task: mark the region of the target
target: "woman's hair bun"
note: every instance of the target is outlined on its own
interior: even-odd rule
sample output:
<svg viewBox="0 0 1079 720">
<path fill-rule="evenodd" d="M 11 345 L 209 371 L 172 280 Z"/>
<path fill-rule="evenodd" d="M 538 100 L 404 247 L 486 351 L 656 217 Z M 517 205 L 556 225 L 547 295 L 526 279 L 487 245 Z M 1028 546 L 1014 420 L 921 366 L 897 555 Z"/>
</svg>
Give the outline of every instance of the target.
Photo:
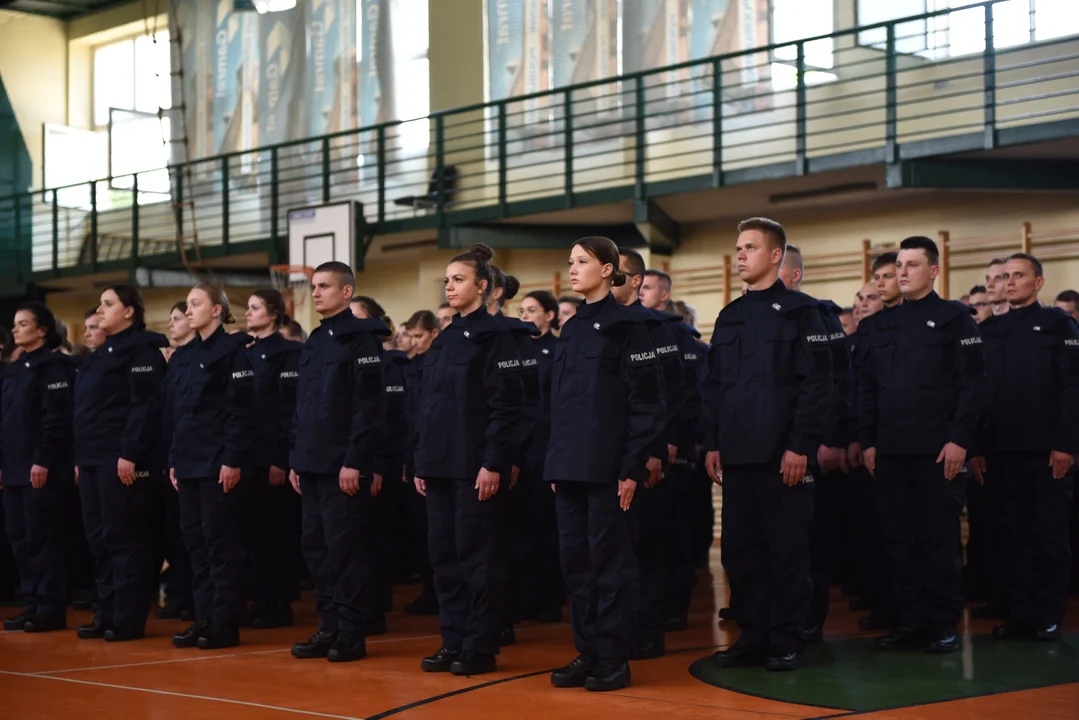
<svg viewBox="0 0 1079 720">
<path fill-rule="evenodd" d="M 626 274 L 616 269 L 612 277 L 612 285 L 615 287 L 620 287 L 626 284 L 627 278 Z"/>
<path fill-rule="evenodd" d="M 520 288 L 520 282 L 514 275 L 506 275 L 506 286 L 502 297 L 503 301 L 513 300 Z"/>
<path fill-rule="evenodd" d="M 477 255 L 488 260 L 492 259 L 494 254 L 493 250 L 488 246 L 482 243 L 472 245 L 469 250 L 470 253 Z"/>
<path fill-rule="evenodd" d="M 231 312 L 228 312 L 223 320 L 223 324 L 233 324 L 236 322 Z"/>
<path fill-rule="evenodd" d="M 293 321 L 291 317 L 287 313 L 282 316 L 280 323 L 281 326 L 286 326 L 290 325 Z"/>
</svg>

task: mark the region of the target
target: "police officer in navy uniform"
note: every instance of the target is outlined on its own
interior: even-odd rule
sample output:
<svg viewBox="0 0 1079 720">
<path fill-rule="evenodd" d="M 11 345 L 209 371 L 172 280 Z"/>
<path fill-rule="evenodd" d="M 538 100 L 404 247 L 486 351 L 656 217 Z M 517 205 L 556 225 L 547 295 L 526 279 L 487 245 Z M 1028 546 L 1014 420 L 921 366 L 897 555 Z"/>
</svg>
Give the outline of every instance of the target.
<svg viewBox="0 0 1079 720">
<path fill-rule="evenodd" d="M 528 443 L 521 479 L 513 497 L 516 512 L 512 516 L 513 525 L 518 529 L 513 570 L 519 577 L 517 605 L 521 619 L 530 618 L 542 623 L 561 622 L 566 593 L 559 560 L 558 533 L 555 512 L 555 498 L 544 478 L 544 468 L 551 432 L 551 387 L 554 356 L 557 339 L 555 333 L 560 328 L 558 300 L 548 290 L 535 290 L 525 295 L 518 308 L 521 320 L 536 326 L 538 333 L 531 338 L 532 354 L 535 358 L 540 402 L 533 431 Z"/>
<path fill-rule="evenodd" d="M 391 333 L 380 319 L 357 319 L 348 308 L 355 291 L 355 277 L 350 267 L 334 260 L 318 265 L 312 279 L 314 308 L 324 318 L 310 336 L 301 355 L 296 417 L 293 429 L 290 481 L 303 500 L 302 549 L 315 582 L 316 606 L 320 621 L 319 630 L 306 642 L 294 644 L 291 654 L 298 658 L 325 658 L 331 662 L 351 662 L 366 656 L 365 637 L 380 616 L 371 554 L 365 546 L 370 531 L 372 498 L 379 494 L 383 479 L 376 469 L 378 434 L 386 416 L 384 380 L 382 370 L 382 341 Z"/>
<path fill-rule="evenodd" d="M 245 314 L 248 333 L 256 339 L 246 350 L 254 375 L 254 395 L 256 412 L 255 435 L 249 455 L 251 474 L 245 483 L 248 503 L 246 516 L 254 525 L 251 541 L 247 545 L 252 564 L 255 603 L 251 611 L 251 625 L 257 629 L 284 627 L 293 625 L 292 602 L 299 599 L 297 570 L 300 566 L 300 536 L 297 518 L 297 498 L 288 481 L 289 460 L 288 449 L 295 414 L 299 359 L 303 345 L 285 339 L 280 332 L 281 327 L 290 322 L 281 293 L 274 289 L 258 289 L 249 298 Z"/>
<path fill-rule="evenodd" d="M 722 554 L 730 580 L 742 634 L 731 648 L 715 653 L 714 662 L 723 667 L 764 664 L 770 671 L 796 670 L 804 643 L 802 632 L 811 599 L 809 530 L 813 514 L 813 482 L 824 417 L 829 414 L 831 389 L 831 361 L 827 335 L 816 299 L 786 288 L 778 276 L 786 245 L 785 231 L 776 221 L 756 217 L 740 223 L 737 250 L 738 271 L 749 290 L 719 313 L 713 333 L 708 375 L 701 391 L 706 430 L 706 466 L 713 481 L 723 483 Z"/>
<path fill-rule="evenodd" d="M 1029 254 L 1017 253 L 1009 257 L 1004 269 L 1009 312 L 986 319 L 980 326 L 993 393 L 980 446 L 988 455 L 971 459 L 972 470 L 990 493 L 995 523 L 1004 557 L 1004 571 L 1009 599 L 1007 620 L 993 630 L 997 639 L 1030 638 L 1046 641 L 1060 640 L 1070 573 L 1069 512 L 1074 491 L 1073 464 L 1079 449 L 1079 327 L 1063 310 L 1040 306 L 1037 293 L 1045 286 L 1041 262 Z"/>
<path fill-rule="evenodd" d="M 836 572 L 835 557 L 840 542 L 839 531 L 844 520 L 843 486 L 844 476 L 848 470 L 847 447 L 852 430 L 850 426 L 850 407 L 854 385 L 848 346 L 850 342 L 840 319 L 843 310 L 831 300 L 819 300 L 818 310 L 828 336 L 832 373 L 831 405 L 826 416 L 821 419 L 823 430 L 821 444 L 817 451 L 816 465 L 821 471 L 815 480 L 814 497 L 814 514 L 810 534 L 813 593 L 803 634 L 808 642 L 823 642 L 823 626 L 828 614 L 831 581 Z M 778 278 L 791 290 L 799 290 L 804 279 L 804 263 L 800 250 L 788 243 Z"/>
<path fill-rule="evenodd" d="M 666 471 L 669 460 L 669 444 L 679 420 L 686 393 L 686 387 L 679 346 L 671 326 L 664 319 L 641 304 L 639 294 L 646 268 L 642 256 L 632 249 L 620 248 L 620 271 L 628 278 L 625 284 L 611 290 L 617 300 L 628 307 L 631 314 L 645 324 L 659 361 L 663 379 L 666 419 L 663 433 L 656 439 L 648 462 L 650 477 L 642 489 L 637 522 L 638 544 L 637 557 L 641 581 L 641 605 L 631 659 L 650 659 L 665 655 L 665 632 L 670 613 L 667 598 L 669 563 L 668 559 L 673 485 L 667 481 Z"/>
<path fill-rule="evenodd" d="M 161 482 L 164 486 L 164 542 L 169 578 L 165 588 L 166 604 L 157 610 L 158 619 L 180 619 L 186 622 L 194 621 L 191 560 L 183 535 L 180 522 L 179 497 L 169 479 L 168 462 L 163 462 Z M 168 361 L 168 371 L 164 381 L 162 408 L 162 457 L 167 459 L 173 437 L 176 413 L 176 399 L 191 367 L 190 355 L 196 343 L 196 334 L 191 328 L 186 315 L 187 307 L 186 299 L 174 304 L 170 311 L 168 329 L 174 349 Z"/>
<path fill-rule="evenodd" d="M 698 364 L 703 357 L 698 355 L 696 345 L 700 333 L 685 323 L 681 316 L 667 311 L 670 301 L 672 282 L 670 276 L 661 270 L 649 269 L 644 272 L 639 294 L 642 305 L 657 315 L 674 337 L 682 370 L 684 391 L 682 404 L 669 403 L 668 408 L 675 407 L 676 417 L 668 437 L 665 473 L 668 479 L 669 500 L 666 517 L 662 524 L 667 541 L 664 561 L 665 573 L 665 602 L 663 619 L 666 631 L 679 631 L 687 629 L 689 604 L 696 579 L 693 568 L 691 523 L 687 521 L 694 502 L 693 472 L 697 461 L 697 444 L 701 402 Z M 673 383 L 667 383 L 668 390 Z"/>
<path fill-rule="evenodd" d="M 592 691 L 612 691 L 631 685 L 629 660 L 633 652 L 641 582 L 636 553 L 637 492 L 653 474 L 648 466 L 658 442 L 664 441 L 667 422 L 662 371 L 643 316 L 619 302 L 610 290 L 629 281 L 618 267 L 621 261 L 617 247 L 608 238 L 592 236 L 579 239 L 571 249 L 569 277 L 572 288 L 587 300 L 564 326 L 556 346 L 551 389 L 551 437 L 544 471 L 546 481 L 554 483 L 563 575 L 570 594 L 571 622 L 578 657 L 551 675 L 554 687 L 584 687 Z"/>
<path fill-rule="evenodd" d="M 514 337 L 489 315 L 486 302 L 493 285 L 490 263 L 493 253 L 486 245 L 474 245 L 469 251 L 455 257 L 446 268 L 445 290 L 448 301 L 458 314 L 440 334 L 425 357 L 421 378 L 420 405 L 416 420 L 415 486 L 426 498 L 430 553 L 440 608 L 441 649 L 421 662 L 424 671 L 474 675 L 493 671 L 506 620 L 507 579 L 503 528 L 516 442 L 524 403 L 520 359 Z"/>
<path fill-rule="evenodd" d="M 392 609 L 392 589 L 394 566 L 397 553 L 396 532 L 407 521 L 406 498 L 414 493 L 401 482 L 404 463 L 404 447 L 408 438 L 406 403 L 406 377 L 410 357 L 404 351 L 390 348 L 394 345 L 393 329 L 382 306 L 370 296 L 354 296 L 350 303 L 352 314 L 362 320 L 375 319 L 383 321 L 391 332 L 391 337 L 386 338 L 382 358 L 382 370 L 385 389 L 385 420 L 380 427 L 380 436 L 376 451 L 376 471 L 383 479 L 382 488 L 376 497 L 372 498 L 371 522 L 366 525 L 367 539 L 364 545 L 374 572 L 376 607 L 364 634 L 368 636 L 386 633 L 385 613 Z M 411 349 L 411 336 L 408 341 Z"/>
<path fill-rule="evenodd" d="M 618 248 L 607 237 L 589 236 L 577 241 L 570 252 L 570 285 L 586 300 L 564 326 L 556 346 L 550 393 L 551 431 L 543 477 L 554 486 L 563 576 L 570 591 L 570 614 L 577 657 L 550 676 L 556 688 L 583 688 L 599 692 L 628 688 L 631 681 L 629 664 L 641 601 L 641 579 L 637 558 L 637 491 L 654 475 L 648 464 L 655 456 L 656 444 L 665 441 L 667 422 L 663 375 L 647 326 L 653 322 L 619 302 L 610 289 L 629 282 L 619 267 Z"/>
<path fill-rule="evenodd" d="M 514 557 L 519 555 L 521 544 L 528 541 L 523 536 L 531 531 L 527 524 L 514 522 L 515 518 L 520 516 L 520 504 L 527 501 L 527 494 L 524 490 L 518 491 L 518 482 L 526 461 L 529 444 L 534 433 L 541 403 L 537 362 L 532 337 L 539 334 L 538 328 L 532 323 L 504 315 L 504 304 L 515 297 L 521 285 L 516 277 L 507 274 L 495 265 L 491 265 L 493 287 L 486 300 L 488 312 L 502 330 L 513 337 L 521 363 L 520 375 L 523 393 L 523 404 L 512 446 L 511 471 L 507 500 L 506 519 L 501 523 L 504 534 L 503 560 L 507 563 L 507 588 L 506 617 L 500 639 L 502 647 L 515 644 L 514 619 L 520 615 L 521 607 L 517 602 L 524 575 L 533 573 L 535 569 L 513 564 Z"/>
<path fill-rule="evenodd" d="M 143 637 L 149 606 L 148 590 L 154 576 L 146 522 L 150 486 L 162 465 L 160 446 L 162 389 L 166 366 L 160 349 L 168 345 L 164 335 L 145 331 L 143 300 L 135 287 L 122 284 L 109 287 L 101 294 L 99 310 L 100 326 L 107 336 L 105 344 L 85 359 L 77 371 L 74 412 L 75 460 L 86 535 L 96 563 L 97 606 L 94 621 L 77 629 L 81 639 L 132 640 Z"/>
<path fill-rule="evenodd" d="M 420 380 L 425 356 L 442 330 L 441 318 L 430 311 L 422 310 L 413 314 L 406 323 L 413 340 L 413 355 L 405 369 L 405 399 L 407 438 L 403 448 L 405 465 L 403 481 L 411 491 L 407 493 L 408 530 L 412 541 L 413 563 L 422 587 L 419 596 L 404 605 L 404 611 L 409 614 L 437 616 L 439 612 L 439 605 L 434 588 L 433 572 L 428 547 L 428 533 L 426 499 L 421 493 L 414 492 L 415 420 L 420 408 Z M 451 316 L 457 312 L 447 306 Z"/>
<path fill-rule="evenodd" d="M 73 476 L 73 391 L 76 362 L 55 350 L 60 345 L 54 314 L 41 303 L 30 301 L 17 306 L 13 330 L 14 342 L 22 351 L 20 358 L 3 372 L 0 413 L 0 485 L 3 489 L 6 533 L 19 570 L 25 608 L 21 613 L 4 621 L 4 630 L 22 630 L 31 633 L 65 629 L 68 582 L 67 552 L 61 514 L 64 493 L 71 487 Z"/>
<path fill-rule="evenodd" d="M 195 622 L 185 631 L 171 638 L 177 648 L 217 649 L 235 646 L 240 643 L 239 628 L 247 613 L 246 593 L 251 573 L 242 540 L 240 520 L 245 509 L 243 493 L 236 489 L 250 461 L 256 423 L 253 370 L 244 347 L 253 339 L 244 333 L 228 334 L 222 324 L 233 322 L 226 294 L 216 286 L 201 283 L 188 293 L 186 314 L 191 328 L 199 335 L 190 355 L 191 365 L 176 398 L 176 415 L 170 455 L 170 477 L 179 494 L 182 532 L 192 561 Z"/>
<path fill-rule="evenodd" d="M 885 544 L 892 562 L 892 601 L 902 620 L 897 629 L 877 642 L 883 650 L 923 649 L 944 654 L 960 649 L 956 628 L 964 608 L 961 581 L 962 566 L 959 516 L 964 505 L 964 482 L 960 475 L 976 433 L 980 416 L 991 399 L 980 335 L 967 306 L 941 299 L 932 289 L 940 270 L 936 243 L 925 237 L 912 237 L 901 241 L 897 267 L 904 302 L 894 310 L 881 315 L 873 325 L 869 351 L 859 379 L 859 436 L 866 468 L 877 477 Z"/>
</svg>

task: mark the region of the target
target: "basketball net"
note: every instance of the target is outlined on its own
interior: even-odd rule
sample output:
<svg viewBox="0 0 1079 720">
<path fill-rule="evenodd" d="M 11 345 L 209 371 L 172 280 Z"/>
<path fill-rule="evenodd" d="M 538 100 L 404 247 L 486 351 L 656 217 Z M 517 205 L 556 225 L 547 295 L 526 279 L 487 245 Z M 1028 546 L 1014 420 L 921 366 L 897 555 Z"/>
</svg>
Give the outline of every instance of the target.
<svg viewBox="0 0 1079 720">
<path fill-rule="evenodd" d="M 296 265 L 274 265 L 269 268 L 272 286 L 281 292 L 286 304 L 286 310 L 292 319 L 299 323 L 305 332 L 309 334 L 317 324 L 317 315 L 314 309 L 311 293 L 311 279 L 314 273 L 314 268 Z"/>
</svg>

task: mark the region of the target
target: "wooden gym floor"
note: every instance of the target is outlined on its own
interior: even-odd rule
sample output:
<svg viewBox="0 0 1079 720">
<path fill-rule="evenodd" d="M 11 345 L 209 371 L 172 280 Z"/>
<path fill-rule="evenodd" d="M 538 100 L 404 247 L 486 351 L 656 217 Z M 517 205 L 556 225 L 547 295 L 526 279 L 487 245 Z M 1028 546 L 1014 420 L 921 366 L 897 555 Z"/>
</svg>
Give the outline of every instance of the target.
<svg viewBox="0 0 1079 720">
<path fill-rule="evenodd" d="M 265 631 L 245 630 L 241 647 L 215 652 L 172 649 L 168 638 L 185 626 L 178 621 L 151 621 L 145 640 L 119 644 L 77 640 L 73 631 L 36 635 L 13 632 L 0 633 L 0 717 L 4 720 L 120 719 L 125 720 L 279 720 L 289 718 L 449 718 L 529 720 L 533 718 L 637 720 L 695 718 L 726 720 L 856 717 L 903 720 L 947 718 L 1075 720 L 1079 715 L 1079 634 L 1056 644 L 998 643 L 987 637 L 992 621 L 964 622 L 964 651 L 948 656 L 877 653 L 840 596 L 834 596 L 826 644 L 809 650 L 806 667 L 794 674 L 773 674 L 759 668 L 717 671 L 707 660 L 714 650 L 731 642 L 733 629 L 716 622 L 716 610 L 726 597 L 716 551 L 713 557 L 713 576 L 702 574 L 688 631 L 668 634 L 666 658 L 632 663 L 633 687 L 607 695 L 551 688 L 547 673 L 575 657 L 568 625 L 518 624 L 516 645 L 502 651 L 498 673 L 475 678 L 423 674 L 419 660 L 439 647 L 436 619 L 395 613 L 389 616 L 390 635 L 369 639 L 367 659 L 339 666 L 320 660 L 293 660 L 289 646 L 314 631 L 315 618 L 310 597 L 297 606 L 297 627 Z M 1072 598 L 1068 627 L 1079 627 L 1079 602 Z M 91 620 L 88 612 L 69 612 L 69 627 Z M 415 587 L 398 588 L 397 608 L 413 596 Z M 16 614 L 18 608 L 2 608 L 4 618 Z"/>
</svg>

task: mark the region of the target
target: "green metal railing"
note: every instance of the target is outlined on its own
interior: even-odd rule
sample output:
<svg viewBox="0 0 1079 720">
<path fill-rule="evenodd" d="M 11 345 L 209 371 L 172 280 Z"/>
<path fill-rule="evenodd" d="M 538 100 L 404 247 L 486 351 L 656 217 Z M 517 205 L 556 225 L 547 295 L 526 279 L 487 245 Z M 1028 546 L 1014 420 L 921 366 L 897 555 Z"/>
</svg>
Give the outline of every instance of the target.
<svg viewBox="0 0 1079 720">
<path fill-rule="evenodd" d="M 284 262 L 288 210 L 347 199 L 361 202 L 368 236 L 480 222 L 870 164 L 893 163 L 906 158 L 978 150 L 1079 133 L 1079 35 L 1002 48 L 994 40 L 994 8 L 1001 0 L 977 4 L 983 11 L 985 52 L 949 58 L 937 28 L 954 10 L 940 11 L 801 40 L 434 114 L 418 121 L 396 122 L 194 161 L 191 165 L 192 184 L 174 199 L 193 201 L 203 255 L 270 251 L 272 261 Z M 16 255 L 22 281 L 130 267 L 178 262 L 177 235 L 186 233 L 160 170 L 0 198 L 0 228 L 15 228 L 0 244 Z M 831 66 L 813 66 L 822 43 L 831 44 Z M 425 194 L 430 202 L 409 205 L 396 200 Z"/>
</svg>

